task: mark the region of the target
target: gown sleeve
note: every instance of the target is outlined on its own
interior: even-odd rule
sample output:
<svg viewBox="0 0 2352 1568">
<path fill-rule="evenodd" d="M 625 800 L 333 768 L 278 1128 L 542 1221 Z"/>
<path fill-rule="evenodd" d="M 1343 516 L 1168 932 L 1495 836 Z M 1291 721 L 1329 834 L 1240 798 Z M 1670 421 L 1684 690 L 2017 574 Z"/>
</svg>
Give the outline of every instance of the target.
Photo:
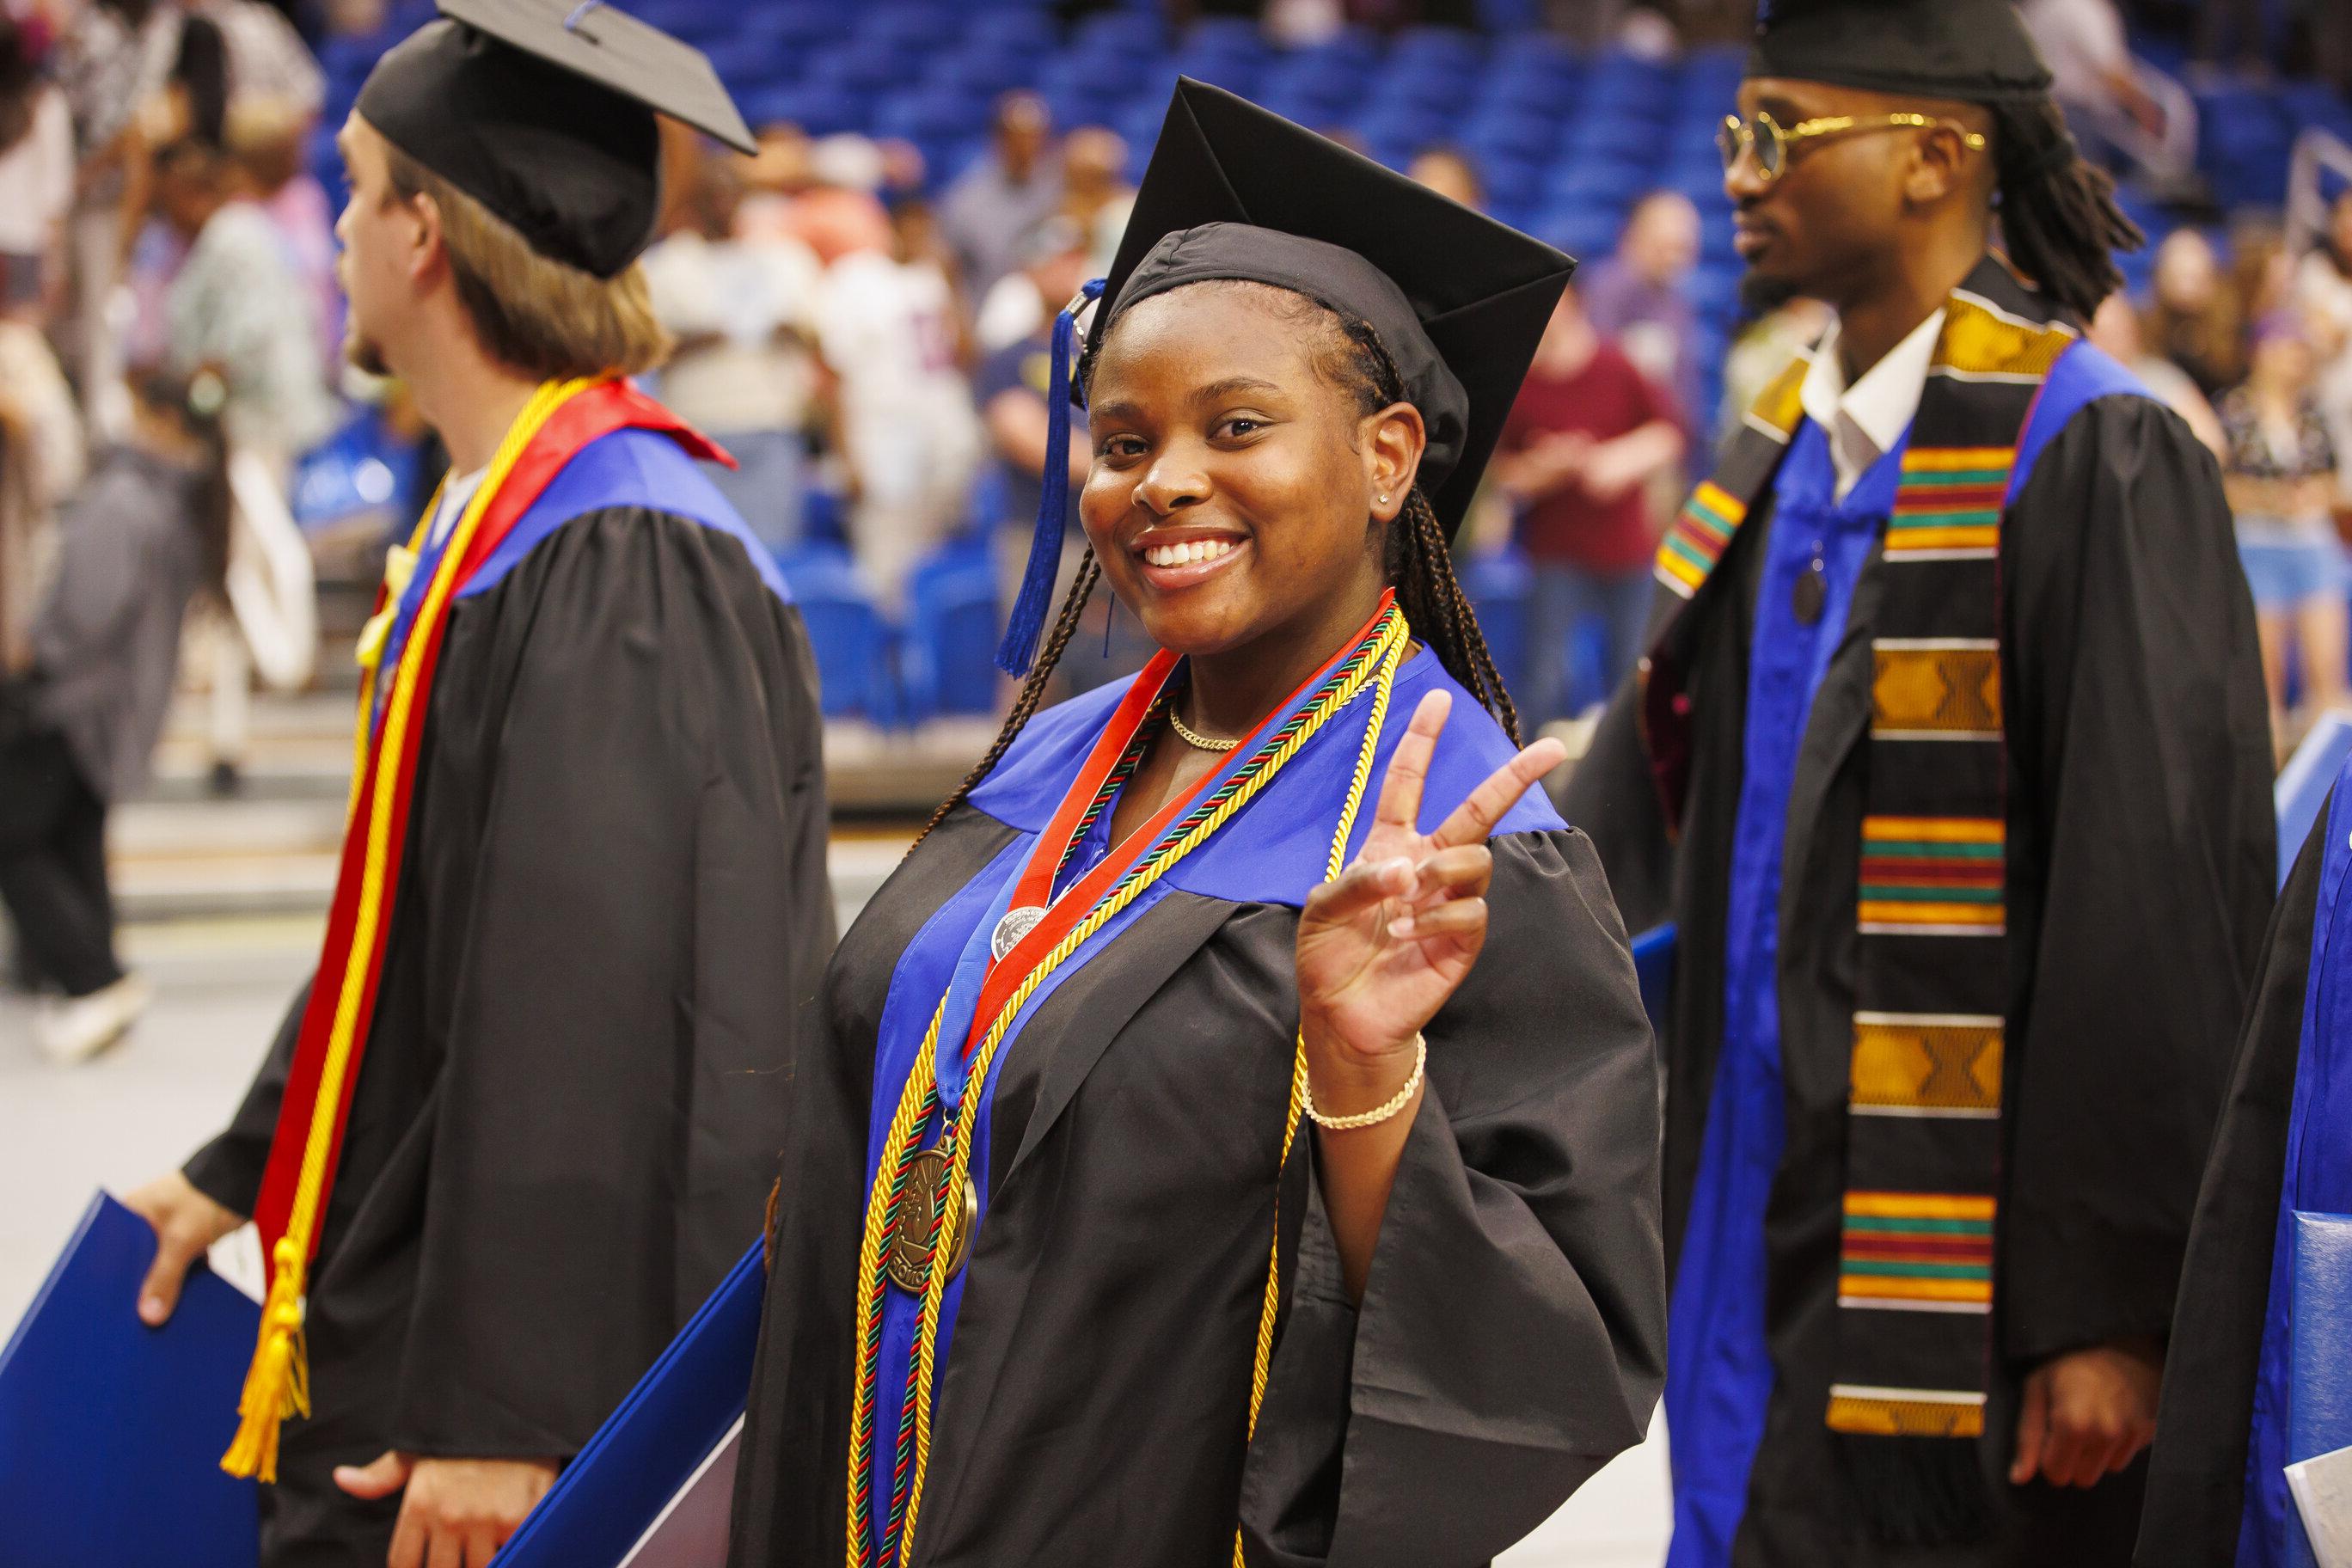
<svg viewBox="0 0 2352 1568">
<path fill-rule="evenodd" d="M 1444 1568 L 1482 1563 L 1536 1528 L 1612 1455 L 1642 1440 L 1663 1381 L 1665 1306 L 1658 1170 L 1659 1109 L 1651 1044 L 1624 934 L 1591 841 L 1565 829 L 1496 839 L 1489 941 L 1470 977 L 1429 1026 L 1429 1087 L 1404 1150 L 1360 1308 L 1349 1308 L 1328 1226 L 1311 1205 L 1259 1426 L 1244 1470 L 1241 1516 L 1248 1561 L 1257 1565 Z"/>
<path fill-rule="evenodd" d="M 1570 773 L 1560 803 L 1562 817 L 1589 833 L 1606 871 L 1609 888 L 1627 930 L 1637 934 L 1672 918 L 1672 847 L 1657 788 L 1639 729 L 1639 678 L 1624 681 L 1602 714 L 1585 753 Z"/>
<path fill-rule="evenodd" d="M 2127 1336 L 2166 1334 L 2203 1160 L 2218 1112 L 2276 877 L 2270 737 L 2252 612 L 2214 460 L 2174 415 L 2146 396 L 2097 399 L 2071 418 L 2044 454 L 2013 507 L 2009 642 L 2015 649 L 2008 729 L 2030 812 L 2010 848 L 2011 884 L 2041 887 L 2038 928 L 2012 933 L 2032 963 L 2023 1031 L 2008 1067 L 2009 1174 L 2001 1281 L 2004 1347 L 2019 1365 Z"/>
<path fill-rule="evenodd" d="M 2164 1382 L 2138 1553 L 2137 1568 L 2200 1568 L 2233 1560 L 2243 1510 L 2249 1434 L 2268 1301 L 2275 1228 L 2302 1035 L 2314 930 L 2329 814 L 2325 806 L 2281 896 L 2263 952 L 2220 1125 L 2197 1201 Z"/>
<path fill-rule="evenodd" d="M 791 755 L 791 737 L 814 737 L 814 689 L 795 616 L 757 586 L 734 540 L 663 513 L 614 507 L 572 520 L 536 547 L 499 586 L 499 616 L 524 625 L 499 722 L 482 731 L 490 785 L 479 829 L 473 903 L 425 931 L 454 988 L 441 1068 L 424 1114 L 431 1152 L 414 1291 L 387 1434 L 401 1451 L 478 1458 L 558 1458 L 574 1453 L 759 1231 L 793 1060 L 796 1007 L 814 983 L 798 955 L 829 946 L 832 910 L 796 904 L 807 834 L 824 829 L 798 792 L 819 759 Z"/>
</svg>

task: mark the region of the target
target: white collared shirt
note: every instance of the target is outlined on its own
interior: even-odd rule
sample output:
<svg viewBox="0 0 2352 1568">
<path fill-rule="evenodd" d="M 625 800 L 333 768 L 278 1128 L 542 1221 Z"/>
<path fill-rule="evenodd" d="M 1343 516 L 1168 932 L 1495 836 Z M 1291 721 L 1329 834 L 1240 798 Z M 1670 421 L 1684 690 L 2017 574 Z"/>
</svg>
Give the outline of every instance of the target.
<svg viewBox="0 0 2352 1568">
<path fill-rule="evenodd" d="M 1838 353 L 1841 326 L 1834 321 L 1814 352 L 1800 392 L 1805 416 L 1822 427 L 1827 437 L 1835 476 L 1834 498 L 1842 502 L 1861 477 L 1900 441 L 1917 411 L 1947 310 L 1937 309 L 1848 387 Z"/>
</svg>

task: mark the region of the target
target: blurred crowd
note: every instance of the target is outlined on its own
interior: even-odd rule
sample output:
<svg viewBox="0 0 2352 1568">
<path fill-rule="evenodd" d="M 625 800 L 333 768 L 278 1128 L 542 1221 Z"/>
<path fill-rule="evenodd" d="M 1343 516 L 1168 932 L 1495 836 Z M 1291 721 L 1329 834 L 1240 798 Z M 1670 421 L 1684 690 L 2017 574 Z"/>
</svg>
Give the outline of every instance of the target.
<svg viewBox="0 0 2352 1568">
<path fill-rule="evenodd" d="M 328 79 L 293 16 L 331 49 L 386 25 L 376 0 L 279 9 L 261 0 L 24 0 L 0 12 L 0 689 L 32 668 L 35 623 L 56 552 L 54 521 L 120 450 L 164 455 L 205 496 L 233 496 L 188 640 L 210 693 L 220 782 L 233 784 L 253 674 L 280 687 L 309 679 L 317 639 L 313 567 L 320 553 L 285 501 L 303 455 L 363 407 L 385 439 L 425 447 L 417 484 L 387 499 L 395 527 L 435 477 L 428 440 L 403 415 L 398 395 L 342 364 Z M 996 102 L 982 151 L 966 167 L 931 169 L 915 142 L 762 124 L 748 158 L 678 134 L 672 146 L 663 237 L 645 262 L 656 312 L 677 341 L 655 390 L 739 459 L 719 479 L 760 536 L 786 559 L 815 550 L 847 556 L 859 592 L 886 622 L 909 614 L 910 583 L 944 548 L 992 559 L 1009 578 L 1045 494 L 1054 322 L 1113 256 L 1144 150 L 1099 123 L 1057 124 L 1047 96 L 1007 91 Z M 1612 252 L 1588 260 L 1538 356 L 1477 514 L 1465 580 L 1511 600 L 1524 619 L 1515 680 L 1538 722 L 1577 715 L 1631 666 L 1648 599 L 1648 560 L 1678 493 L 1767 377 L 1822 329 L 1819 308 L 1800 301 L 1745 321 L 1724 345 L 1723 258 L 1702 244 L 1722 211 L 1686 182 L 1632 203 Z M 2336 526 L 2352 458 L 2352 199 L 2293 249 L 2277 225 L 2172 228 L 2136 298 L 2116 298 L 2093 325 L 2208 440 L 2229 476 L 2249 578 L 2263 615 L 2282 738 L 2345 697 L 2351 572 Z M 2197 190 L 2196 144 L 2167 164 L 2181 110 L 2136 68 L 2116 0 L 2028 0 L 2079 134 L 2185 211 L 2218 215 L 2230 204 Z M 2129 5 L 2133 26 L 2172 16 L 2200 62 L 2280 57 L 2322 71 L 2348 6 Z M 1735 35 L 1744 23 L 1727 6 L 1517 6 L 1538 24 L 1639 53 Z M 1334 28 L 1493 19 L 1351 0 L 1176 7 L 1255 16 L 1273 37 L 1308 42 Z M 1486 201 L 1478 154 L 1433 143 L 1410 161 L 1409 174 L 1474 206 Z M 1075 679 L 1099 679 L 1140 661 L 1132 629 L 1103 624 Z M 1083 484 L 1087 447 L 1076 440 L 1066 491 Z"/>
</svg>

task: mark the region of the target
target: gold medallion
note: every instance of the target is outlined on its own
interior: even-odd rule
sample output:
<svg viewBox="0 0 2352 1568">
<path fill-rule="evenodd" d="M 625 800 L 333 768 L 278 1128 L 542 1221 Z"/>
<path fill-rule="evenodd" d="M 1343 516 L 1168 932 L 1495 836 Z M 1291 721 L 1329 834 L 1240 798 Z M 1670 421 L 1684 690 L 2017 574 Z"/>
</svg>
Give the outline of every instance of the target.
<svg viewBox="0 0 2352 1568">
<path fill-rule="evenodd" d="M 927 1286 L 933 1252 L 930 1241 L 932 1221 L 947 1171 L 947 1159 L 940 1150 L 935 1148 L 919 1152 L 911 1162 L 892 1239 L 882 1263 L 890 1279 L 909 1293 L 920 1294 Z M 950 1279 L 961 1270 L 969 1252 L 977 1200 L 976 1188 L 968 1176 L 945 1200 L 946 1212 L 940 1224 L 939 1240 L 946 1254 Z"/>
</svg>

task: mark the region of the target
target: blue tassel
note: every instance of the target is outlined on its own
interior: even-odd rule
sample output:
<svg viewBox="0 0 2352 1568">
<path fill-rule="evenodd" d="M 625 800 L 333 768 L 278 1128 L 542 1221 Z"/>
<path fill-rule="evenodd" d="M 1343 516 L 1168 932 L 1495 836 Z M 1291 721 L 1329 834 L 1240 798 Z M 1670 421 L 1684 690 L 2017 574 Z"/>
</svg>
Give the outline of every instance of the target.
<svg viewBox="0 0 2352 1568">
<path fill-rule="evenodd" d="M 1068 460 L 1074 347 L 1077 303 L 1057 315 L 1052 337 L 1052 377 L 1047 393 L 1049 429 L 1040 505 L 1026 570 L 995 660 L 999 668 L 1014 678 L 1025 677 L 1036 658 L 1060 563 L 1068 507 Z M 1087 283 L 1079 296 L 1082 301 L 1098 300 L 1104 289 L 1103 279 Z"/>
</svg>

